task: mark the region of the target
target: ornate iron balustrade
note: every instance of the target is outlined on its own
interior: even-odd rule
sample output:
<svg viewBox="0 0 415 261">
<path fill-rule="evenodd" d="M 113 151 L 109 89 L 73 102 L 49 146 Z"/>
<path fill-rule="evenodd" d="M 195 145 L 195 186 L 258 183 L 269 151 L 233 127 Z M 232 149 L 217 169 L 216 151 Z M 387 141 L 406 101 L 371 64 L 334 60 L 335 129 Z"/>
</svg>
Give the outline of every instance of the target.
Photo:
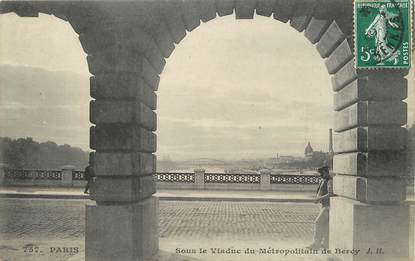
<svg viewBox="0 0 415 261">
<path fill-rule="evenodd" d="M 215 173 L 205 173 L 204 176 L 204 182 L 207 183 L 242 183 L 259 184 L 260 182 L 260 174 L 235 174 Z"/>
<path fill-rule="evenodd" d="M 62 180 L 62 170 L 42 170 L 20 169 L 16 169 L 4 168 L 5 179 L 14 180 Z M 261 184 L 261 175 L 259 174 L 231 173 L 233 174 L 225 173 L 204 173 L 204 183 L 229 183 L 252 184 Z M 272 174 L 270 176 L 270 184 L 286 184 L 309 185 L 314 185 L 320 182 L 320 176 L 304 175 L 294 175 Z M 154 175 L 156 182 L 167 182 L 172 183 L 176 182 L 191 183 L 195 183 L 195 173 L 173 172 L 157 172 Z M 72 170 L 72 180 L 80 181 L 84 179 L 84 171 Z M 406 176 L 404 179 L 408 186 L 413 185 L 415 179 L 411 176 Z"/>
<path fill-rule="evenodd" d="M 72 170 L 72 179 L 75 180 L 85 180 L 84 171 L 78 171 L 74 170 L 73 172 Z"/>
<path fill-rule="evenodd" d="M 320 177 L 318 176 L 304 175 L 272 175 L 271 173 L 270 178 L 270 183 L 273 184 L 318 184 L 320 181 Z"/>
<path fill-rule="evenodd" d="M 6 170 L 5 168 L 5 175 L 6 179 L 13 179 L 20 180 L 18 179 L 28 180 L 32 179 L 39 180 L 61 180 L 62 178 L 62 171 L 60 170 L 40 170 L 18 169 L 11 169 L 7 168 Z"/>
<path fill-rule="evenodd" d="M 194 173 L 190 173 L 172 172 L 159 172 L 155 174 L 156 178 L 156 181 L 161 182 L 178 182 L 193 183 L 195 182 Z"/>
</svg>

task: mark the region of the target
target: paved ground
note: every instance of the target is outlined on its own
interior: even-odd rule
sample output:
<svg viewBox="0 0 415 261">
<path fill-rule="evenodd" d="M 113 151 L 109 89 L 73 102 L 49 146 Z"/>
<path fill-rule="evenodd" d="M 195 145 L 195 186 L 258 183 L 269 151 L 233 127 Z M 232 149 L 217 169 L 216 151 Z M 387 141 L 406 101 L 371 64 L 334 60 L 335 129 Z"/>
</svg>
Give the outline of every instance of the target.
<svg viewBox="0 0 415 261">
<path fill-rule="evenodd" d="M 183 250 L 216 247 L 226 248 L 230 247 L 239 248 L 257 246 L 267 247 L 277 243 L 298 242 L 304 245 L 311 240 L 313 231 L 313 220 L 317 213 L 318 207 L 313 204 L 293 204 L 258 202 L 220 202 L 186 201 L 160 201 L 159 232 L 161 253 L 174 253 L 178 247 Z M 77 259 L 81 260 L 84 250 L 85 212 L 84 207 L 88 200 L 8 199 L 0 199 L 0 255 L 6 260 L 60 260 Z M 71 248 L 64 253 L 63 247 Z M 61 252 L 55 253 L 59 247 Z"/>
<path fill-rule="evenodd" d="M 178 191 L 162 190 L 157 193 L 160 199 L 159 232 L 160 250 L 158 255 L 150 259 L 151 261 L 190 260 L 236 260 L 240 261 L 263 260 L 284 260 L 291 261 L 308 260 L 322 260 L 321 257 L 306 254 L 298 255 L 264 254 L 258 255 L 259 249 L 302 249 L 311 241 L 313 232 L 313 222 L 318 210 L 318 206 L 310 202 L 313 195 L 309 192 L 303 193 L 239 191 Z M 93 202 L 87 200 L 80 189 L 66 190 L 39 188 L 0 188 L 0 260 L 32 261 L 57 260 L 80 261 L 84 259 L 85 215 L 85 204 Z M 225 251 L 242 251 L 242 254 L 212 254 L 213 248 L 220 248 Z M 408 198 L 412 198 L 411 217 L 414 217 L 415 207 L 412 193 Z M 199 251 L 207 248 L 207 254 L 189 253 L 195 250 Z M 243 253 L 248 249 L 256 251 L 255 255 Z"/>
</svg>

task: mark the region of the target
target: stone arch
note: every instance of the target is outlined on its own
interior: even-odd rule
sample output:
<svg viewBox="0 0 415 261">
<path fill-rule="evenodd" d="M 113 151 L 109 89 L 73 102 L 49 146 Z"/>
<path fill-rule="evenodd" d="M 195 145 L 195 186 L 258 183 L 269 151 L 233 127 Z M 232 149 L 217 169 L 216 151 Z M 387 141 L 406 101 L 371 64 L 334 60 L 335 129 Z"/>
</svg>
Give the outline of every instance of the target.
<svg viewBox="0 0 415 261">
<path fill-rule="evenodd" d="M 188 32 L 217 16 L 235 14 L 237 19 L 252 19 L 254 14 L 271 17 L 288 24 L 306 37 L 316 48 L 325 63 L 332 80 L 335 116 L 334 124 L 335 138 L 334 172 L 338 174 L 334 180 L 335 193 L 340 196 L 332 201 L 330 220 L 331 231 L 330 248 L 354 248 L 381 247 L 389 254 L 382 257 L 386 260 L 391 257 L 406 257 L 408 252 L 408 207 L 399 204 L 405 199 L 403 177 L 405 164 L 403 160 L 406 147 L 406 130 L 400 126 L 406 124 L 406 105 L 403 101 L 407 95 L 406 70 L 355 70 L 353 57 L 353 2 L 341 0 L 162 0 L 158 1 L 104 2 L 48 2 L 4 1 L 0 3 L 1 13 L 14 12 L 21 16 L 36 16 L 39 12 L 50 13 L 70 22 L 76 32 L 88 57 L 89 69 L 92 75 L 90 84 L 91 95 L 95 100 L 90 103 L 90 119 L 95 126 L 91 128 L 90 145 L 96 152 L 94 167 L 98 176 L 91 195 L 98 205 L 87 207 L 86 260 L 134 260 L 154 254 L 158 250 L 157 225 L 158 200 L 152 196 L 155 192 L 155 184 L 151 175 L 155 171 L 156 131 L 156 93 L 165 61 Z"/>
</svg>

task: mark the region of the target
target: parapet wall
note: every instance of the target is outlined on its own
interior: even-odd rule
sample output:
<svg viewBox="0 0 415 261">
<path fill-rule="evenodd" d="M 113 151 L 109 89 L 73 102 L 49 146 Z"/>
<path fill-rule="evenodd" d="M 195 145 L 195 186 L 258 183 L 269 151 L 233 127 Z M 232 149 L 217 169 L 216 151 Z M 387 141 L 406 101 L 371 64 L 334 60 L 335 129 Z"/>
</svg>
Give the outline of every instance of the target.
<svg viewBox="0 0 415 261">
<path fill-rule="evenodd" d="M 316 191 L 319 181 L 319 177 L 315 175 L 272 174 L 268 172 L 257 174 L 233 173 L 234 174 L 216 173 L 207 173 L 203 170 L 196 170 L 192 173 L 176 172 L 157 172 L 152 176 L 156 181 L 157 189 L 203 190 L 242 190 L 265 191 Z M 6 167 L 0 168 L 0 183 L 4 186 L 44 186 L 49 187 L 53 186 L 60 187 L 83 187 L 87 184 L 84 178 L 84 171 L 80 171 L 71 166 L 66 166 L 59 170 L 10 169 Z"/>
</svg>

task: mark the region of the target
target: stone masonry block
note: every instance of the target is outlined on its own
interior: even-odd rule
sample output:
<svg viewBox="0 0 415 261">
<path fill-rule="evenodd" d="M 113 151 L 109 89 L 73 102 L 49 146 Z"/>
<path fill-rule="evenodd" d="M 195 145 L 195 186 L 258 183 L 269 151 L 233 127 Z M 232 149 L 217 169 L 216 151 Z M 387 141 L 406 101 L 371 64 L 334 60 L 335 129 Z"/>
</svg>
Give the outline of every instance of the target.
<svg viewBox="0 0 415 261">
<path fill-rule="evenodd" d="M 141 260 L 144 258 L 149 257 L 157 253 L 158 249 L 158 198 L 152 197 L 137 203 L 117 205 L 87 205 L 86 209 L 85 260 L 92 261 L 112 261 L 116 260 L 121 261 Z"/>
<path fill-rule="evenodd" d="M 362 79 L 356 79 L 350 83 L 342 89 L 337 92 L 335 92 L 333 98 L 333 102 L 334 110 L 340 110 L 360 100 L 367 100 L 364 95 L 366 88 L 365 89 L 366 81 L 367 80 Z"/>
<path fill-rule="evenodd" d="M 317 43 L 321 38 L 323 34 L 326 30 L 330 24 L 330 20 L 320 19 L 312 17 L 309 23 L 304 32 L 305 37 L 313 44 Z"/>
<path fill-rule="evenodd" d="M 63 10 L 57 11 L 57 10 L 53 12 L 53 15 L 58 18 L 63 20 L 64 21 L 68 21 L 68 17 L 67 16 Z"/>
<path fill-rule="evenodd" d="M 182 15 L 186 28 L 189 32 L 193 30 L 200 25 L 201 12 L 200 7 L 197 1 L 191 0 L 183 0 L 182 9 Z"/>
<path fill-rule="evenodd" d="M 330 74 L 334 74 L 335 73 L 348 62 L 354 57 L 350 45 L 351 43 L 347 40 L 349 39 L 344 39 L 342 43 L 335 49 L 325 61 L 325 64 L 327 69 Z"/>
<path fill-rule="evenodd" d="M 370 85 L 380 85 L 379 88 L 383 88 L 389 84 L 395 85 L 395 81 L 399 85 L 406 81 L 404 78 L 406 71 L 398 70 L 394 71 L 394 70 L 385 71 L 387 70 L 361 70 L 357 72 L 354 67 L 354 62 L 355 61 L 351 60 L 342 67 L 332 78 L 332 85 L 335 92 L 339 91 L 353 81 L 358 78 L 362 78 L 368 81 Z M 385 90 L 380 90 L 381 93 Z"/>
<path fill-rule="evenodd" d="M 256 14 L 259 15 L 269 17 L 272 15 L 275 9 L 274 8 L 276 0 L 259 0 L 257 1 Z"/>
<path fill-rule="evenodd" d="M 348 153 L 335 155 L 333 161 L 333 172 L 336 173 L 346 175 L 351 175 L 367 177 L 376 176 L 404 176 L 406 169 L 405 161 L 406 157 L 404 152 L 397 152 L 394 151 L 390 152 L 381 152 L 359 153 Z"/>
<path fill-rule="evenodd" d="M 363 104 L 367 107 L 366 112 L 367 114 L 365 120 L 364 118 L 362 124 L 373 125 L 390 125 L 388 124 L 405 125 L 407 122 L 407 105 L 405 102 L 397 101 L 368 101 L 364 102 L 360 102 L 359 104 Z"/>
<path fill-rule="evenodd" d="M 156 134 L 140 127 L 134 124 L 99 124 L 90 128 L 90 136 L 91 148 L 100 151 L 125 151 L 129 152 L 136 151 L 147 152 L 152 153 L 156 151 Z"/>
<path fill-rule="evenodd" d="M 94 180 L 91 186 L 91 199 L 97 201 L 98 203 L 105 202 L 136 202 L 143 199 L 151 197 L 156 191 L 156 183 L 152 175 L 148 176 L 110 176 L 112 177 L 99 176 Z"/>
<path fill-rule="evenodd" d="M 31 3 L 21 2 L 19 4 L 19 1 L 17 5 L 16 3 L 13 9 L 16 14 L 21 17 L 37 17 L 39 16 L 39 12 Z"/>
<path fill-rule="evenodd" d="M 345 254 L 336 254 L 337 258 L 346 261 L 398 261 L 409 260 L 408 254 L 409 252 L 409 222 L 410 218 L 409 211 L 409 207 L 404 205 L 370 205 L 339 197 L 331 198 L 330 215 L 330 249 L 334 251 L 336 249 L 361 249 L 357 255 Z M 382 248 L 383 254 L 375 254 L 376 248 Z M 370 247 L 372 254 L 367 254 Z"/>
<path fill-rule="evenodd" d="M 295 0 L 279 0 L 275 2 L 275 11 L 273 16 L 274 18 L 275 19 L 285 23 L 289 21 L 291 18 L 293 14 L 295 5 L 297 1 Z"/>
<path fill-rule="evenodd" d="M 146 58 L 142 54 L 138 52 L 131 52 L 127 49 L 118 49 L 116 48 L 110 49 L 106 49 L 93 55 L 88 55 L 87 60 L 90 72 L 95 75 L 100 73 L 123 72 L 141 72 L 143 62 Z"/>
<path fill-rule="evenodd" d="M 406 129 L 396 126 L 370 126 L 368 127 L 361 127 L 334 134 L 334 150 L 336 153 L 355 152 L 382 151 L 400 151 L 406 149 Z"/>
<path fill-rule="evenodd" d="M 296 4 L 294 12 L 292 17 L 290 21 L 290 25 L 295 29 L 300 32 L 304 31 L 305 27 L 306 28 L 310 21 L 316 4 L 316 0 L 298 0 Z"/>
<path fill-rule="evenodd" d="M 357 200 L 364 202 L 372 203 L 385 202 L 398 202 L 406 200 L 406 182 L 404 178 L 398 177 L 368 177 L 364 178 L 356 177 L 357 183 L 357 190 L 358 194 Z"/>
<path fill-rule="evenodd" d="M 101 100 L 90 101 L 90 121 L 95 124 L 104 123 L 136 123 L 140 126 L 148 130 L 155 131 L 157 127 L 157 121 L 155 112 L 150 108 L 139 102 L 133 101 L 123 101 Z"/>
<path fill-rule="evenodd" d="M 201 11 L 201 19 L 203 22 L 207 22 L 215 18 L 216 16 L 216 1 L 214 0 L 199 0 L 199 3 Z"/>
<path fill-rule="evenodd" d="M 152 34 L 153 34 L 159 50 L 160 50 L 161 54 L 164 58 L 163 58 L 163 62 L 160 67 L 157 67 L 157 73 L 161 74 L 166 63 L 164 59 L 170 57 L 171 53 L 175 50 L 174 40 L 170 33 L 168 28 L 164 21 L 160 21 L 158 25 L 153 29 Z"/>
<path fill-rule="evenodd" d="M 101 50 L 105 49 L 118 43 L 118 36 L 116 31 L 112 30 L 106 30 L 104 31 L 89 31 L 82 33 L 79 34 L 79 40 L 85 53 L 92 55 L 95 54 Z"/>
<path fill-rule="evenodd" d="M 130 175 L 137 176 L 153 174 L 155 173 L 156 159 L 155 155 L 150 153 L 135 152 L 129 153 L 102 152 L 101 152 L 96 152 L 94 168 L 95 172 L 97 176 L 126 176 Z"/>
<path fill-rule="evenodd" d="M 162 21 L 158 21 L 151 30 L 151 36 L 153 40 L 153 43 L 149 43 L 149 48 L 145 49 L 144 53 L 147 59 L 158 74 L 161 74 L 163 70 L 166 63 L 165 58 L 168 58 L 174 50 L 175 48 L 173 39 L 166 24 Z M 134 39 L 134 42 L 130 42 L 133 44 L 138 40 Z M 139 37 L 141 35 L 136 35 Z"/>
<path fill-rule="evenodd" d="M 406 194 L 406 184 L 404 179 L 399 177 L 360 177 L 344 175 L 336 175 L 333 179 L 334 193 L 340 196 L 363 202 L 372 203 L 382 203 L 399 202 L 405 200 Z"/>
<path fill-rule="evenodd" d="M 140 74 L 147 83 L 153 90 L 157 90 L 159 82 L 159 77 L 157 72 L 145 57 L 139 54 L 129 52 L 128 50 L 120 49 L 120 50 L 111 52 L 107 51 L 93 56 L 88 55 L 87 59 L 90 72 L 94 75 L 116 74 L 120 73 L 124 74 L 133 73 Z"/>
<path fill-rule="evenodd" d="M 144 81 L 155 91 L 158 89 L 159 81 L 160 83 L 160 78 L 158 74 L 153 68 L 150 64 L 145 58 L 143 61 L 141 70 Z"/>
<path fill-rule="evenodd" d="M 354 60 L 351 60 L 348 62 L 332 76 L 331 81 L 333 90 L 337 92 L 338 91 L 340 90 L 348 84 L 356 79 L 357 79 L 358 76 L 354 67 Z"/>
<path fill-rule="evenodd" d="M 333 190 L 336 195 L 357 200 L 358 196 L 357 185 L 357 181 L 356 179 L 348 178 L 348 176 L 337 175 L 333 177 Z M 362 196 L 361 194 L 360 199 Z"/>
<path fill-rule="evenodd" d="M 175 1 L 164 1 L 162 6 L 163 6 L 162 12 L 166 22 L 166 24 L 173 39 L 176 44 L 178 44 L 186 35 L 186 30 L 181 14 L 182 7 L 181 5 L 181 1 L 177 0 Z"/>
<path fill-rule="evenodd" d="M 349 201 L 350 200 L 345 198 L 339 197 L 330 197 L 329 230 L 329 248 L 332 249 L 338 248 L 341 249 L 353 249 L 353 244 L 354 232 L 352 228 L 351 230 L 353 219 L 353 205 L 349 204 L 341 204 L 345 201 Z M 336 233 L 333 232 L 336 231 Z"/>
<path fill-rule="evenodd" d="M 251 19 L 253 18 L 256 5 L 256 0 L 235 0 L 235 15 L 236 19 Z"/>
<path fill-rule="evenodd" d="M 108 50 L 112 52 L 116 49 L 122 49 L 129 50 L 130 53 L 139 53 L 143 54 L 157 72 L 161 73 L 165 65 L 164 55 L 163 51 L 170 50 L 170 54 L 174 48 L 173 40 L 167 41 L 161 41 L 166 35 L 169 39 L 170 36 L 164 23 L 160 23 L 157 27 L 152 30 L 152 35 L 148 33 L 139 27 L 129 27 L 125 28 L 118 33 L 117 37 L 116 44 L 111 46 L 104 50 Z M 165 28 L 165 31 L 161 30 Z"/>
<path fill-rule="evenodd" d="M 217 12 L 219 16 L 223 16 L 230 15 L 233 13 L 234 7 L 234 0 L 216 0 L 216 2 Z"/>
<path fill-rule="evenodd" d="M 71 7 L 62 8 L 62 12 L 67 19 L 73 29 L 78 35 L 89 31 L 97 25 L 97 21 L 101 21 L 103 25 L 107 25 L 107 27 L 111 20 L 107 17 L 103 16 L 98 12 L 94 12 L 94 7 L 88 3 L 81 8 Z"/>
<path fill-rule="evenodd" d="M 334 121 L 334 130 L 338 132 L 360 126 L 377 125 L 398 125 L 400 126 L 406 124 L 407 120 L 407 107 L 406 103 L 400 101 L 396 102 L 391 102 L 365 101 L 356 103 L 340 111 L 335 112 Z"/>
<path fill-rule="evenodd" d="M 151 108 L 152 110 L 156 110 L 156 96 L 155 92 L 151 88 L 143 79 L 140 75 L 128 73 L 126 74 L 111 74 L 99 75 L 90 77 L 90 91 L 91 97 L 98 99 L 125 100 L 137 100 Z"/>
<path fill-rule="evenodd" d="M 345 35 L 335 21 L 333 21 L 327 29 L 317 44 L 317 50 L 320 54 L 322 58 L 325 58 L 329 56 L 337 47 L 344 39 L 346 37 Z"/>
<path fill-rule="evenodd" d="M 370 76 L 368 77 L 359 78 L 353 81 L 338 92 L 334 94 L 334 109 L 337 111 L 342 109 L 358 101 L 365 101 L 369 100 L 376 101 L 400 101 L 406 99 L 408 90 L 407 85 L 407 80 L 403 78 L 386 78 L 381 77 L 380 79 L 375 77 Z"/>
</svg>

